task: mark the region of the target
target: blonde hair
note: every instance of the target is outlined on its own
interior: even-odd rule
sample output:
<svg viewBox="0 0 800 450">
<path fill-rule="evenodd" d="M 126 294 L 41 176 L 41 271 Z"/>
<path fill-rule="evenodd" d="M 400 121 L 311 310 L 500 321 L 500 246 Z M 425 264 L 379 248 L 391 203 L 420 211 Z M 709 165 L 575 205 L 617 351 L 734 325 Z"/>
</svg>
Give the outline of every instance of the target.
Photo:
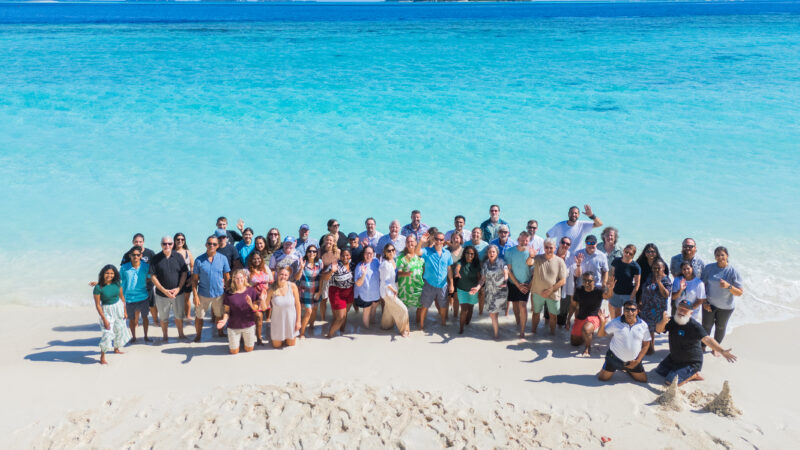
<svg viewBox="0 0 800 450">
<path fill-rule="evenodd" d="M 231 278 L 231 286 L 233 291 L 237 290 L 238 286 L 236 281 L 239 274 L 240 275 L 241 274 L 244 278 L 244 288 L 248 287 L 248 272 L 244 269 L 238 269 L 233 272 L 233 274 Z"/>
</svg>

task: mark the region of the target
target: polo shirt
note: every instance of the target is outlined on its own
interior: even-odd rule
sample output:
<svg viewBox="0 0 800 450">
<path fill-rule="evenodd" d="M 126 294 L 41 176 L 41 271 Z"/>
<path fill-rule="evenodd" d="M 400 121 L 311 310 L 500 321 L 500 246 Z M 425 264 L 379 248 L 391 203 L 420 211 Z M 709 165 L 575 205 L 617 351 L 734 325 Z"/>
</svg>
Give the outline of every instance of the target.
<svg viewBox="0 0 800 450">
<path fill-rule="evenodd" d="M 220 296 L 224 293 L 224 274 L 230 272 L 230 266 L 226 257 L 218 253 L 210 260 L 208 254 L 205 253 L 196 258 L 194 265 L 193 273 L 199 276 L 197 291 L 200 296 L 213 298 Z"/>
<path fill-rule="evenodd" d="M 188 272 L 188 268 L 182 256 L 173 251 L 168 259 L 163 252 L 160 252 L 151 259 L 149 272 L 150 276 L 155 275 L 162 287 L 168 290 L 183 287 L 179 283 L 181 275 Z M 164 296 L 159 290 L 157 294 Z"/>
<path fill-rule="evenodd" d="M 441 255 L 436 251 L 435 247 L 428 247 L 422 249 L 421 257 L 425 262 L 423 278 L 427 283 L 437 288 L 442 288 L 447 285 L 448 267 L 453 264 L 452 256 L 449 250 L 443 247 L 441 251 Z"/>
<path fill-rule="evenodd" d="M 511 271 L 513 272 L 514 276 L 519 283 L 528 283 L 531 279 L 532 276 L 531 267 L 527 265 L 527 260 L 530 254 L 527 248 L 521 251 L 516 246 L 507 250 L 504 258 L 507 264 L 511 264 Z"/>
<path fill-rule="evenodd" d="M 141 262 L 138 268 L 134 268 L 131 263 L 125 263 L 120 268 L 120 273 L 124 296 L 127 303 L 137 303 L 148 299 L 148 294 L 147 283 L 149 276 L 149 264 Z"/>
<path fill-rule="evenodd" d="M 605 332 L 611 336 L 609 347 L 613 354 L 621 360 L 625 362 L 635 360 L 641 351 L 643 342 L 651 341 L 649 329 L 646 323 L 638 316 L 634 325 L 628 325 L 621 315 L 605 325 Z"/>
</svg>

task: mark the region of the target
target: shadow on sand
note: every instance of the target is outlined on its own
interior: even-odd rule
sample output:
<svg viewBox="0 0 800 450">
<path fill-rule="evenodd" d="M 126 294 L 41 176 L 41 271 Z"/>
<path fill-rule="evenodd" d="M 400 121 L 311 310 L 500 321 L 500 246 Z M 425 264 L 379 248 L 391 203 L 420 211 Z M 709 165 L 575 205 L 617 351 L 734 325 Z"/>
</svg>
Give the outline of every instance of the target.
<svg viewBox="0 0 800 450">
<path fill-rule="evenodd" d="M 99 358 L 92 358 L 89 356 L 95 356 L 100 353 L 96 350 L 90 351 L 46 351 L 37 353 L 33 353 L 25 356 L 26 360 L 41 362 L 65 362 L 79 364 L 96 364 L 99 362 Z"/>
</svg>

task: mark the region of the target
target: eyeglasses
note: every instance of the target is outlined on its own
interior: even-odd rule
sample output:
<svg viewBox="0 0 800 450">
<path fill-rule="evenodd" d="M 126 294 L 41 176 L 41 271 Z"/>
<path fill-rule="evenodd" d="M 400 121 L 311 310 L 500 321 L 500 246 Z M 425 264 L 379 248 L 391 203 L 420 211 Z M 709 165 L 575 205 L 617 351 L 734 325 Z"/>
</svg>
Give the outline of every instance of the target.
<svg viewBox="0 0 800 450">
<path fill-rule="evenodd" d="M 695 248 L 695 245 L 686 245 L 686 244 L 682 246 L 684 249 L 688 249 Z"/>
<path fill-rule="evenodd" d="M 278 234 L 279 233 L 272 232 L 267 234 L 269 235 L 267 236 L 277 236 Z"/>
<path fill-rule="evenodd" d="M 560 244 L 564 246 L 568 246 L 567 247 L 571 246 L 571 242 L 566 242 L 562 241 Z"/>
<path fill-rule="evenodd" d="M 131 254 L 130 257 L 133 258 L 138 258 L 142 256 L 143 255 L 136 253 L 138 254 Z"/>
<path fill-rule="evenodd" d="M 204 244 L 208 247 L 216 247 L 219 245 L 216 243 L 209 243 L 211 242 Z"/>
<path fill-rule="evenodd" d="M 307 254 L 311 253 L 315 254 L 318 253 L 317 250 L 309 250 L 306 252 Z"/>
<path fill-rule="evenodd" d="M 624 308 L 624 312 L 636 312 L 637 310 L 637 308 Z"/>
<path fill-rule="evenodd" d="M 186 240 L 184 238 L 180 238 L 180 237 L 174 240 L 177 242 L 178 241 L 182 241 L 182 242 Z"/>
<path fill-rule="evenodd" d="M 161 245 L 164 246 L 170 246 L 175 245 L 171 242 L 162 242 Z"/>
</svg>

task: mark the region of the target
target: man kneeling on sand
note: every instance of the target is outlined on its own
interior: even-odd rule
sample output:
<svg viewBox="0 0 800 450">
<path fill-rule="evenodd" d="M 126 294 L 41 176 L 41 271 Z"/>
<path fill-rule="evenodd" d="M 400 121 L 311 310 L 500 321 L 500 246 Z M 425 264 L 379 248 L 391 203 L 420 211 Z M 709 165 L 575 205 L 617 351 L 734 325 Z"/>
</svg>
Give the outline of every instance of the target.
<svg viewBox="0 0 800 450">
<path fill-rule="evenodd" d="M 598 374 L 598 380 L 603 381 L 608 381 L 616 370 L 624 371 L 636 381 L 647 382 L 647 377 L 641 362 L 647 351 L 651 338 L 647 324 L 638 315 L 638 309 L 635 302 L 628 300 L 623 305 L 623 315 L 614 319 L 607 323 L 608 317 L 603 311 L 599 312 L 600 323 L 598 337 L 612 335 L 602 370 Z"/>
<path fill-rule="evenodd" d="M 581 277 L 583 284 L 581 288 L 576 289 L 572 302 L 571 309 L 577 310 L 576 319 L 572 328 L 570 341 L 571 345 L 576 346 L 584 345 L 585 349 L 581 356 L 590 356 L 593 333 L 600 327 L 600 320 L 599 316 L 604 299 L 609 299 L 613 294 L 613 284 L 608 288 L 597 288 L 595 285 L 595 277 L 593 273 L 589 272 L 584 272 Z"/>
<path fill-rule="evenodd" d="M 712 337 L 708 336 L 701 324 L 692 318 L 692 304 L 686 300 L 682 300 L 677 306 L 677 312 L 672 319 L 668 312 L 664 312 L 662 320 L 656 326 L 656 332 L 660 333 L 669 332 L 669 348 L 670 352 L 654 371 L 665 377 L 665 384 L 669 384 L 677 375 L 679 386 L 689 381 L 699 381 L 704 379 L 700 373 L 703 361 L 703 351 L 701 343 L 711 348 L 715 355 L 722 355 L 727 361 L 732 363 L 736 361 L 736 357 L 730 352 L 731 349 L 724 350 Z"/>
</svg>

